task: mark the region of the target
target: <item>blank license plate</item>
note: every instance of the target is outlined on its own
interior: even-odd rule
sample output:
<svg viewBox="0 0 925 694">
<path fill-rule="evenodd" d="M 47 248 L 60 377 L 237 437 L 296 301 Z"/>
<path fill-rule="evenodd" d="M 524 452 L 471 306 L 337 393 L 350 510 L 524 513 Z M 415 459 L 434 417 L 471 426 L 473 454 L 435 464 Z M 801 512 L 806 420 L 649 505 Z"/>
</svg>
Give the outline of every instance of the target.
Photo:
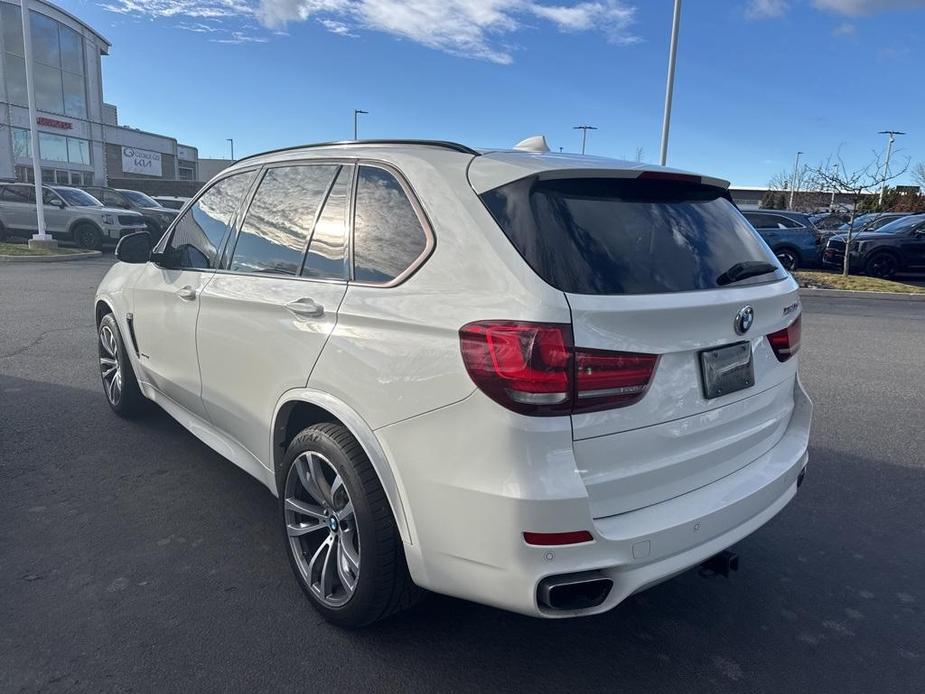
<svg viewBox="0 0 925 694">
<path fill-rule="evenodd" d="M 704 394 L 707 399 L 717 398 L 752 386 L 755 382 L 752 358 L 751 343 L 746 341 L 711 350 L 700 352 L 700 358 L 704 390 Z"/>
</svg>

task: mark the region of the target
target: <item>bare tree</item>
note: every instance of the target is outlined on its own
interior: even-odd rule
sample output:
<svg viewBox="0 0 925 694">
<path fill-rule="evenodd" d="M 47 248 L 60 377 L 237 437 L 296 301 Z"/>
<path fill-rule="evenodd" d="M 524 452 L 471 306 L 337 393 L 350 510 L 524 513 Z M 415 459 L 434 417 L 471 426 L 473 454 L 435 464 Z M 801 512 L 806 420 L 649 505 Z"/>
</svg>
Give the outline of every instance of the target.
<svg viewBox="0 0 925 694">
<path fill-rule="evenodd" d="M 807 212 L 814 212 L 817 208 L 826 206 L 827 202 L 824 195 L 813 189 L 815 183 L 812 173 L 812 168 L 805 164 L 795 171 L 789 170 L 782 170 L 774 174 L 769 181 L 769 190 L 780 193 L 785 193 L 785 209 L 790 198 L 789 194 L 792 187 L 794 192 L 792 209 Z"/>
<path fill-rule="evenodd" d="M 921 188 L 925 188 L 925 163 L 921 162 L 913 167 L 912 171 L 912 175 L 913 179 Z"/>
<path fill-rule="evenodd" d="M 850 269 L 850 261 L 849 250 L 851 245 L 858 205 L 864 197 L 876 192 L 889 181 L 902 176 L 909 168 L 908 157 L 901 168 L 886 172 L 880 153 L 874 152 L 873 159 L 862 168 L 849 170 L 840 154 L 834 158 L 830 158 L 812 169 L 810 174 L 815 186 L 824 190 L 831 190 L 848 195 L 852 203 L 848 231 L 846 235 L 842 274 L 848 276 Z"/>
</svg>

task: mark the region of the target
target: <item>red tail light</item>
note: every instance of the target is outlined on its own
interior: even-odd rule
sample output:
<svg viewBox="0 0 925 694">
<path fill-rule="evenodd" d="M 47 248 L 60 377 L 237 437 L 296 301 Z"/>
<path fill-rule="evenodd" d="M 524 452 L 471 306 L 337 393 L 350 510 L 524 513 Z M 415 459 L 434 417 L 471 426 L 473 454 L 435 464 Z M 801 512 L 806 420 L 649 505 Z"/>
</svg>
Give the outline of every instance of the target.
<svg viewBox="0 0 925 694">
<path fill-rule="evenodd" d="M 570 325 L 564 324 L 549 324 L 507 321 L 482 321 L 468 324 L 460 330 L 461 351 L 468 373 L 477 386 L 492 399 L 511 410 L 528 415 L 551 416 L 621 407 L 634 403 L 644 395 L 657 361 L 654 355 L 574 348 Z"/>
<path fill-rule="evenodd" d="M 801 316 L 797 316 L 794 322 L 787 327 L 766 336 L 778 361 L 784 362 L 797 353 L 799 349 L 801 340 Z"/>
</svg>

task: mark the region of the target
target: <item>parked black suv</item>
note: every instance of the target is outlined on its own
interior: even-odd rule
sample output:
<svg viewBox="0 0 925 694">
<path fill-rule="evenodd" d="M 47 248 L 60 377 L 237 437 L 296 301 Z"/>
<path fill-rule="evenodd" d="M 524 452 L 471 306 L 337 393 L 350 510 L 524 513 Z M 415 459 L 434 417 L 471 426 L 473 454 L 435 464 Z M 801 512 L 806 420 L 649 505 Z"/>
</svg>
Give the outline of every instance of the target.
<svg viewBox="0 0 925 694">
<path fill-rule="evenodd" d="M 179 211 L 164 207 L 152 198 L 142 192 L 124 189 L 117 189 L 99 186 L 90 186 L 82 188 L 101 201 L 105 206 L 136 211 L 143 215 L 149 231 L 155 239 L 160 237 L 177 215 Z"/>
<path fill-rule="evenodd" d="M 881 227 L 875 231 L 866 231 L 853 234 L 849 251 L 850 269 L 855 272 L 862 272 L 875 277 L 888 278 L 899 272 L 925 269 L 925 213 L 901 217 Z M 825 266 L 842 267 L 845 250 L 846 236 L 841 233 L 830 239 L 823 254 L 823 262 Z"/>
<path fill-rule="evenodd" d="M 785 269 L 792 272 L 800 267 L 815 266 L 819 264 L 821 257 L 821 249 L 819 235 L 808 215 L 789 211 L 771 210 L 745 210 L 743 214 L 769 246 Z"/>
</svg>

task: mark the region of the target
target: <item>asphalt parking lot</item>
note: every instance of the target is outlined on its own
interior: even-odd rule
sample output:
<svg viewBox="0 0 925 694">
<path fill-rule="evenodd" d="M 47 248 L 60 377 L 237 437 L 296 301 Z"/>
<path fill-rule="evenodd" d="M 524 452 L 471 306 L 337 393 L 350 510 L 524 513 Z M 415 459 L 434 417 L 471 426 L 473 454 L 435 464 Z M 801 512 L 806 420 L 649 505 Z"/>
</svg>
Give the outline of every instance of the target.
<svg viewBox="0 0 925 694">
<path fill-rule="evenodd" d="M 925 692 L 925 302 L 804 297 L 803 379 L 816 404 L 810 468 L 800 494 L 784 512 L 738 546 L 742 568 L 730 578 L 701 578 L 695 570 L 632 598 L 607 615 L 582 620 L 540 621 L 434 595 L 415 610 L 362 632 L 343 632 L 324 623 L 306 602 L 290 573 L 276 521 L 274 500 L 260 484 L 213 452 L 161 412 L 134 424 L 112 416 L 100 389 L 91 308 L 94 289 L 111 261 L 107 258 L 69 263 L 0 265 L 0 691 L 420 691 Z"/>
</svg>

